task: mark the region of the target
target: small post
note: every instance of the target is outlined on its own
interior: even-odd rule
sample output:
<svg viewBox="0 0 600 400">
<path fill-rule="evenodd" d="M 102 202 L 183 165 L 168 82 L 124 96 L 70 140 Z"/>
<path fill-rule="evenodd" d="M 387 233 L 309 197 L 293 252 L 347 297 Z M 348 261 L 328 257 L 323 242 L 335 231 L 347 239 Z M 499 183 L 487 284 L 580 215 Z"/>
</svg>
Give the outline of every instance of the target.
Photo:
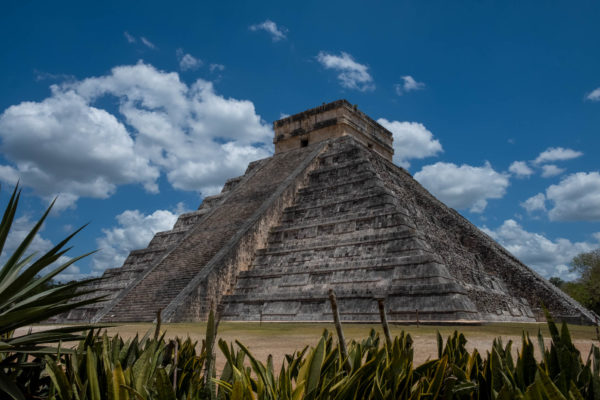
<svg viewBox="0 0 600 400">
<path fill-rule="evenodd" d="M 260 310 L 259 325 L 260 326 L 262 326 L 262 320 L 263 316 L 262 307 Z"/>
<path fill-rule="evenodd" d="M 220 306 L 215 307 L 214 303 L 211 302 L 206 331 L 205 347 L 206 355 L 205 368 L 204 383 L 208 388 L 212 399 L 216 398 L 216 385 L 212 379 L 216 376 L 216 370 L 215 365 L 216 355 L 214 346 L 217 336 L 218 324 L 219 326 L 221 312 L 222 310 Z"/>
<path fill-rule="evenodd" d="M 162 320 L 161 313 L 162 315 L 162 308 L 159 308 L 156 313 L 156 325 L 154 335 L 154 340 L 157 341 L 160 335 L 160 331 Z"/>
<path fill-rule="evenodd" d="M 178 342 L 177 337 L 174 341 L 174 361 L 173 368 L 174 372 L 173 379 L 173 392 L 176 393 L 177 385 L 177 375 L 178 369 L 177 371 L 178 363 Z"/>
<path fill-rule="evenodd" d="M 389 350 L 391 351 L 392 347 L 392 341 L 386 314 L 385 307 L 384 299 L 377 299 L 378 303 L 380 317 L 387 345 Z"/>
<path fill-rule="evenodd" d="M 329 289 L 329 297 L 331 305 L 334 322 L 337 332 L 341 355 L 344 362 L 344 367 L 347 373 L 351 373 L 351 366 L 347 350 L 344 336 L 340 320 L 336 297 L 334 291 L 331 289 Z"/>
<path fill-rule="evenodd" d="M 598 317 L 599 316 L 595 315 L 595 326 L 597 337 L 597 339 L 600 343 L 600 333 Z"/>
<path fill-rule="evenodd" d="M 419 318 L 419 313 L 418 309 L 414 310 L 416 311 L 416 320 L 417 328 L 419 328 L 420 321 Z"/>
</svg>

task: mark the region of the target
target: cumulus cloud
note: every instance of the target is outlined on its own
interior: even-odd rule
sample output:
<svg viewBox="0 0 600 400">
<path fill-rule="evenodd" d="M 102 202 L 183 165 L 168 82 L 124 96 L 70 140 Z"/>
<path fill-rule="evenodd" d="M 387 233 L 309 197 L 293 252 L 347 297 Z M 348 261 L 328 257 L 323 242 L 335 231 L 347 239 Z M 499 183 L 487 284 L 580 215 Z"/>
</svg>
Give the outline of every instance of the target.
<svg viewBox="0 0 600 400">
<path fill-rule="evenodd" d="M 252 31 L 257 31 L 261 30 L 267 32 L 271 37 L 274 43 L 275 42 L 282 40 L 286 38 L 287 29 L 283 27 L 278 27 L 276 23 L 268 19 L 263 22 L 258 24 L 252 25 L 248 28 Z"/>
<path fill-rule="evenodd" d="M 120 267 L 131 250 L 145 248 L 148 244 L 156 232 L 171 230 L 177 219 L 177 215 L 167 210 L 157 210 L 153 213 L 149 215 L 145 215 L 137 210 L 127 210 L 116 216 L 118 225 L 110 229 L 103 229 L 103 236 L 96 241 L 100 251 L 96 252 L 92 259 L 92 275 L 99 276 L 108 268 L 113 268 Z"/>
<path fill-rule="evenodd" d="M 581 152 L 566 148 L 557 147 L 555 148 L 549 148 L 538 155 L 538 156 L 534 161 L 535 164 L 540 164 L 549 162 L 562 161 L 577 158 L 584 154 Z"/>
<path fill-rule="evenodd" d="M 551 177 L 553 177 L 561 174 L 566 170 L 563 168 L 561 168 L 553 164 L 548 164 L 546 165 L 542 165 L 542 177 L 546 178 Z"/>
<path fill-rule="evenodd" d="M 600 101 L 600 88 L 597 88 L 588 94 L 586 97 L 587 100 L 596 101 Z"/>
<path fill-rule="evenodd" d="M 158 192 L 157 180 L 161 173 L 165 174 L 173 187 L 201 192 L 220 186 L 229 177 L 239 175 L 250 161 L 268 156 L 271 152 L 272 130 L 256 113 L 253 102 L 228 98 L 218 95 L 209 81 L 198 80 L 190 86 L 181 81 L 177 73 L 160 71 L 149 65 L 141 62 L 135 65 L 115 67 L 110 74 L 61 85 L 53 85 L 51 96 L 39 102 L 26 102 L 10 107 L 0 115 L 0 150 L 10 164 L 0 166 L 0 180 L 13 184 L 20 178 L 23 185 L 31 187 L 41 196 L 51 198 L 60 192 L 59 207 L 73 206 L 79 197 L 105 198 L 113 194 L 118 185 L 136 183 L 143 185 L 150 192 Z M 107 96 L 116 97 L 119 107 L 115 115 L 95 106 L 97 100 Z"/>
<path fill-rule="evenodd" d="M 538 193 L 538 194 L 529 198 L 524 202 L 520 203 L 521 206 L 526 209 L 529 214 L 537 210 L 546 211 L 545 203 L 546 199 L 545 195 L 542 193 Z"/>
<path fill-rule="evenodd" d="M 13 221 L 10 232 L 6 240 L 0 259 L 0 264 L 4 264 L 26 237 L 37 222 L 36 220 L 32 220 L 29 215 L 23 215 Z M 25 254 L 25 257 L 33 253 L 36 253 L 34 260 L 40 257 L 55 246 L 52 242 L 41 235 L 44 227 L 43 226 L 34 237 Z M 80 268 L 74 263 L 53 279 L 60 281 L 68 281 L 81 279 L 86 276 L 80 272 Z M 63 255 L 54 263 L 41 272 L 47 273 L 59 266 L 71 260 L 67 255 Z"/>
<path fill-rule="evenodd" d="M 534 172 L 527 164 L 526 162 L 522 161 L 514 161 L 509 167 L 509 172 L 510 172 L 518 178 L 523 178 L 531 176 Z"/>
<path fill-rule="evenodd" d="M 549 201 L 553 202 L 553 206 L 550 210 L 548 215 L 551 220 L 560 221 L 588 221 L 592 220 L 596 221 L 600 220 L 600 173 L 596 172 L 579 172 L 566 177 L 558 184 L 552 185 L 546 189 L 546 196 Z"/>
<path fill-rule="evenodd" d="M 568 272 L 569 269 L 567 265 L 577 255 L 583 252 L 588 252 L 598 247 L 599 243 L 579 242 L 572 242 L 567 239 L 559 238 L 552 240 L 540 234 L 526 231 L 519 223 L 511 219 L 505 221 L 501 226 L 494 230 L 484 227 L 482 230 L 496 240 L 515 256 L 546 278 L 557 276 L 567 280 L 576 279 L 577 275 Z"/>
<path fill-rule="evenodd" d="M 38 194 L 49 199 L 62 192 L 57 208 L 70 206 L 81 196 L 100 198 L 107 198 L 114 192 L 117 184 L 142 183 L 151 193 L 157 190 L 155 182 L 159 175 L 157 168 L 150 165 L 149 160 L 135 152 L 135 144 L 124 125 L 112 114 L 92 106 L 75 91 L 52 86 L 52 96 L 40 102 L 25 102 L 8 108 L 0 117 L 0 136 L 2 143 L 0 148 L 5 157 L 15 165 L 0 165 L 1 177 L 6 183 L 15 184 L 20 178 L 23 185 L 34 188 Z"/>
<path fill-rule="evenodd" d="M 402 77 L 403 83 L 394 85 L 397 94 L 399 96 L 412 91 L 420 90 L 425 88 L 425 84 L 421 82 L 417 82 L 412 76 L 408 75 Z"/>
<path fill-rule="evenodd" d="M 192 55 L 188 53 L 184 53 L 182 49 L 177 49 L 176 54 L 177 58 L 179 61 L 179 66 L 182 71 L 193 70 L 199 68 L 203 64 L 201 60 L 192 56 Z"/>
<path fill-rule="evenodd" d="M 147 47 L 151 49 L 155 49 L 156 48 L 155 44 L 154 44 L 148 40 L 148 39 L 142 36 L 140 39 L 143 44 Z"/>
<path fill-rule="evenodd" d="M 459 209 L 467 209 L 475 213 L 482 213 L 486 207 L 488 199 L 498 199 L 503 197 L 509 184 L 509 177 L 495 171 L 487 161 L 481 168 L 464 164 L 460 166 L 450 163 L 439 162 L 424 167 L 413 176 L 439 199 L 451 207 Z"/>
<path fill-rule="evenodd" d="M 394 157 L 394 161 L 398 164 L 406 168 L 410 167 L 409 159 L 420 159 L 436 155 L 443 151 L 442 147 L 439 141 L 433 138 L 433 135 L 422 123 L 412 122 L 388 121 L 387 119 L 381 118 L 376 121 L 390 131 L 393 135 Z"/>
<path fill-rule="evenodd" d="M 317 56 L 317 60 L 324 68 L 339 71 L 338 78 L 341 85 L 346 88 L 362 91 L 371 91 L 375 89 L 373 79 L 368 70 L 368 66 L 356 62 L 350 54 L 343 52 L 338 55 L 331 54 L 321 51 Z"/>
</svg>

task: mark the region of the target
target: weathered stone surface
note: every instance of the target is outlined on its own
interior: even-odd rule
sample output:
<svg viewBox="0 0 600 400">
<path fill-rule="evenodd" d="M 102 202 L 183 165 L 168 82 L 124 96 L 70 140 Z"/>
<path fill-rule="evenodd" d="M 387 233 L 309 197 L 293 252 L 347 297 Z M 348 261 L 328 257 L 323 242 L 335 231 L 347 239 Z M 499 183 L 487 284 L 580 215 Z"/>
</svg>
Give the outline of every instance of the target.
<svg viewBox="0 0 600 400">
<path fill-rule="evenodd" d="M 279 120 L 274 123 L 275 136 L 274 141 L 276 154 L 310 144 L 348 135 L 352 136 L 361 143 L 370 148 L 391 162 L 394 151 L 392 145 L 392 134 L 379 124 L 345 100 L 338 100 Z"/>
<path fill-rule="evenodd" d="M 593 315 L 519 261 L 456 212 L 438 201 L 405 171 L 391 162 L 391 134 L 345 101 L 338 101 L 274 122 L 276 154 L 270 158 L 251 163 L 243 176 L 228 180 L 219 195 L 207 197 L 197 211 L 181 215 L 172 231 L 156 233 L 147 249 L 132 251 L 122 267 L 106 271 L 104 280 L 96 284 L 97 290 L 108 295 L 106 303 L 71 312 L 69 320 L 118 321 L 151 321 L 160 308 L 166 321 L 203 320 L 212 306 L 222 305 L 222 319 L 229 320 L 298 321 L 330 321 L 332 317 L 328 301 L 328 289 L 335 289 L 342 319 L 349 321 L 378 321 L 377 298 L 385 298 L 389 319 L 393 321 L 414 320 L 429 321 L 534 321 L 543 318 L 540 308 L 542 301 L 557 318 L 583 322 L 593 322 Z"/>
</svg>

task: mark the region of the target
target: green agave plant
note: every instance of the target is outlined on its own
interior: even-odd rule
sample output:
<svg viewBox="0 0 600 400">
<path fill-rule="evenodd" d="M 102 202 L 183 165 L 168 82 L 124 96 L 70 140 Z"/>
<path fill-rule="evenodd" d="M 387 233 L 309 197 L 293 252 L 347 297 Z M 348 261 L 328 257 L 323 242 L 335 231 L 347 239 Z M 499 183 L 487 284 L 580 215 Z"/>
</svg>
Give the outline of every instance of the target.
<svg viewBox="0 0 600 400">
<path fill-rule="evenodd" d="M 28 249 L 37 233 L 46 219 L 54 202 L 43 215 L 0 269 L 0 398 L 25 399 L 22 387 L 35 391 L 32 382 L 25 386 L 21 384 L 31 378 L 30 373 L 36 365 L 40 365 L 43 355 L 59 354 L 60 342 L 78 340 L 82 338 L 81 332 L 90 326 L 73 326 L 15 335 L 15 330 L 40 322 L 80 306 L 102 300 L 98 297 L 77 302 L 77 297 L 90 292 L 79 289 L 91 281 L 81 281 L 67 284 L 49 285 L 56 276 L 74 263 L 91 253 L 76 257 L 46 272 L 44 270 L 60 259 L 70 248 L 65 246 L 79 230 L 70 235 L 46 253 L 36 258 L 36 254 L 29 254 Z M 0 255 L 3 250 L 15 216 L 21 193 L 17 185 L 7 205 L 0 224 Z"/>
<path fill-rule="evenodd" d="M 547 319 L 552 341 L 548 348 L 539 332 L 537 344 L 541 362 L 535 359 L 534 342 L 524 333 L 521 346 L 514 357 L 511 340 L 505 345 L 500 338 L 494 340 L 491 349 L 484 354 L 466 349 L 467 338 L 456 331 L 445 340 L 437 334 L 438 357 L 415 367 L 413 363 L 413 339 L 403 332 L 393 339 L 384 325 L 384 341 L 374 329 L 363 341 L 350 341 L 346 347 L 341 325 L 337 326 L 338 341 L 325 330 L 315 346 L 287 355 L 277 370 L 270 355 L 264 363 L 255 358 L 246 346 L 237 340 L 234 345 L 217 339 L 218 319 L 210 312 L 205 339 L 200 347 L 189 338 L 166 341 L 157 326 L 154 334 L 125 341 L 117 335 L 111 337 L 89 326 L 68 327 L 15 336 L 13 331 L 98 299 L 76 301 L 84 281 L 40 290 L 55 276 L 81 257 L 76 258 L 43 275 L 43 270 L 67 251 L 64 247 L 73 235 L 39 258 L 25 255 L 28 247 L 48 214 L 49 209 L 0 270 L 0 398 L 67 400 L 195 400 L 258 399 L 262 400 L 373 399 L 487 399 L 501 400 L 600 399 L 600 349 L 593 345 L 585 362 L 573 344 L 566 323 L 559 329 L 547 313 Z M 4 245 L 19 199 L 19 192 L 15 189 L 0 225 L 0 251 Z M 215 347 L 220 348 L 224 364 L 217 379 Z M 79 340 L 77 347 L 64 349 L 60 342 Z"/>
<path fill-rule="evenodd" d="M 330 332 L 324 331 L 316 345 L 285 356 L 280 368 L 275 367 L 271 356 L 264 362 L 256 359 L 247 347 L 237 340 L 234 344 L 219 340 L 218 345 L 224 360 L 218 379 L 214 365 L 213 346 L 216 332 L 213 323 L 208 325 L 206 337 L 201 346 L 190 340 L 177 339 L 167 342 L 164 338 L 148 334 L 125 341 L 118 336 L 90 332 L 74 351 L 57 358 L 46 357 L 45 375 L 51 378 L 44 398 L 60 400 L 106 399 L 113 400 L 175 400 L 276 399 L 289 400 L 312 399 L 417 399 L 600 399 L 600 350 L 594 345 L 585 363 L 573 345 L 566 324 L 559 330 L 550 318 L 548 324 L 552 333 L 552 343 L 548 348 L 539 334 L 538 340 L 541 362 L 534 358 L 534 343 L 524 333 L 520 350 L 514 355 L 511 340 L 505 345 L 501 339 L 495 339 L 491 349 L 484 354 L 466 349 L 467 340 L 463 334 L 455 332 L 445 340 L 438 334 L 438 357 L 417 366 L 413 364 L 413 341 L 409 334 L 401 333 L 398 337 L 382 340 L 374 330 L 362 341 L 349 341 L 346 356 Z"/>
</svg>

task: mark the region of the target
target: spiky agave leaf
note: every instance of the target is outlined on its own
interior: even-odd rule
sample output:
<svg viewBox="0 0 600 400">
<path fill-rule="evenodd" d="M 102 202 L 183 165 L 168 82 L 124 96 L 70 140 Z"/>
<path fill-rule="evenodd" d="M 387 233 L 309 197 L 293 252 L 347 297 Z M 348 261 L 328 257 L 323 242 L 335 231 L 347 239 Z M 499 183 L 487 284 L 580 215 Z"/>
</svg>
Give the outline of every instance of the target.
<svg viewBox="0 0 600 400">
<path fill-rule="evenodd" d="M 65 246 L 80 229 L 70 235 L 47 252 L 36 259 L 36 254 L 27 254 L 28 249 L 52 209 L 54 201 L 44 213 L 40 219 L 17 247 L 0 269 L 0 355 L 1 365 L 5 372 L 0 375 L 0 391 L 15 399 L 23 398 L 14 391 L 9 372 L 23 367 L 22 357 L 11 357 L 11 354 L 57 353 L 57 348 L 48 344 L 77 340 L 85 338 L 79 332 L 89 329 L 90 325 L 59 328 L 36 333 L 30 332 L 14 337 L 15 330 L 39 322 L 81 306 L 102 300 L 102 297 L 80 300 L 76 298 L 91 292 L 79 290 L 85 285 L 89 284 L 90 280 L 57 285 L 49 288 L 45 287 L 52 279 L 71 265 L 91 253 L 76 257 L 47 272 L 43 271 L 57 261 L 71 248 Z M 12 194 L 0 222 L 0 252 L 4 249 L 17 209 L 21 192 L 17 185 Z"/>
</svg>

